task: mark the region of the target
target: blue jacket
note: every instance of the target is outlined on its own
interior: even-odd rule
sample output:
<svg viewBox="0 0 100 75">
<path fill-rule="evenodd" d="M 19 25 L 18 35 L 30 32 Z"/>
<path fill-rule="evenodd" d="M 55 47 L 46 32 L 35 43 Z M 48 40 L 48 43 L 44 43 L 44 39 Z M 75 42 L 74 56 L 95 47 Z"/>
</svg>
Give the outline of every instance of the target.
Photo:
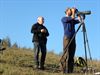
<svg viewBox="0 0 100 75">
<path fill-rule="evenodd" d="M 61 20 L 63 24 L 64 30 L 64 36 L 68 36 L 66 37 L 70 38 L 74 35 L 75 31 L 75 24 L 79 23 L 79 20 L 72 19 L 69 15 L 69 17 L 63 17 Z"/>
</svg>

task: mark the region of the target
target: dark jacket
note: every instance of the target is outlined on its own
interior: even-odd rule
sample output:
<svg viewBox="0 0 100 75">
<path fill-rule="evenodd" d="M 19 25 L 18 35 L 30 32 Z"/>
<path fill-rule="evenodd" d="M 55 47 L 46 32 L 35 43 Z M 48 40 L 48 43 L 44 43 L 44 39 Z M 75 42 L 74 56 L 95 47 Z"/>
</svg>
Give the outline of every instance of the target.
<svg viewBox="0 0 100 75">
<path fill-rule="evenodd" d="M 37 42 L 42 41 L 46 42 L 47 40 L 47 36 L 49 36 L 49 33 L 46 27 L 42 25 L 38 24 L 40 23 L 37 23 L 33 24 L 33 25 L 31 29 L 31 33 L 33 33 L 33 37 L 32 42 Z M 46 31 L 46 33 L 41 33 L 41 29 L 45 29 Z"/>
</svg>

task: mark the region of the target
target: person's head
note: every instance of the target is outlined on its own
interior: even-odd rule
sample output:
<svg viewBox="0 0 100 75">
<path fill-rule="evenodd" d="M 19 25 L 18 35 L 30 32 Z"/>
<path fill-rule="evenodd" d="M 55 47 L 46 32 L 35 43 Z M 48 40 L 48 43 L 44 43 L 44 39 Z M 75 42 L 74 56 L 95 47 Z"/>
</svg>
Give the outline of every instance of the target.
<svg viewBox="0 0 100 75">
<path fill-rule="evenodd" d="M 72 15 L 72 11 L 71 8 L 67 8 L 65 12 L 65 13 L 67 16 L 71 16 Z"/>
<path fill-rule="evenodd" d="M 41 16 L 40 15 L 37 19 L 37 21 L 39 24 L 43 24 L 44 22 L 44 18 Z"/>
</svg>

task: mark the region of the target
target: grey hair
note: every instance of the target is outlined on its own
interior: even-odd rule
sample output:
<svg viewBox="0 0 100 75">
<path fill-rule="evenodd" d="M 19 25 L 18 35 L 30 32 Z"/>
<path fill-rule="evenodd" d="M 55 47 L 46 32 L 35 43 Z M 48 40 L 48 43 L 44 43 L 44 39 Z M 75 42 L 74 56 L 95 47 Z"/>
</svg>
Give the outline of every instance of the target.
<svg viewBox="0 0 100 75">
<path fill-rule="evenodd" d="M 45 19 L 41 16 L 40 15 L 37 19 L 38 22 L 40 18 Z"/>
</svg>

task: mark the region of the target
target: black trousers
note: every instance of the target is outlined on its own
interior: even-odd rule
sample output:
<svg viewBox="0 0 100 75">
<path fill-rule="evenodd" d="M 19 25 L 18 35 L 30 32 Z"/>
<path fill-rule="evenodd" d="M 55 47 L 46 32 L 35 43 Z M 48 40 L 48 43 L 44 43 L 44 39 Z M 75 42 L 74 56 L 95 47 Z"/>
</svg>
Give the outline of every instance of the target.
<svg viewBox="0 0 100 75">
<path fill-rule="evenodd" d="M 67 50 L 66 48 L 66 46 L 70 43 L 68 42 L 72 39 L 70 38 L 66 38 L 68 37 L 64 36 L 63 41 L 63 48 L 64 52 L 66 49 L 67 51 L 66 54 L 67 52 L 66 61 L 64 63 L 65 65 L 63 71 L 63 72 L 72 73 L 73 71 L 74 63 L 74 59 L 75 51 L 76 47 L 75 38 L 74 38 L 68 48 Z"/>
<path fill-rule="evenodd" d="M 39 41 L 41 42 L 34 42 L 34 54 L 36 65 L 39 66 L 40 64 L 40 67 L 44 67 L 45 60 L 46 56 L 46 43 L 43 41 Z M 41 50 L 41 58 L 39 60 L 39 54 Z"/>
</svg>

